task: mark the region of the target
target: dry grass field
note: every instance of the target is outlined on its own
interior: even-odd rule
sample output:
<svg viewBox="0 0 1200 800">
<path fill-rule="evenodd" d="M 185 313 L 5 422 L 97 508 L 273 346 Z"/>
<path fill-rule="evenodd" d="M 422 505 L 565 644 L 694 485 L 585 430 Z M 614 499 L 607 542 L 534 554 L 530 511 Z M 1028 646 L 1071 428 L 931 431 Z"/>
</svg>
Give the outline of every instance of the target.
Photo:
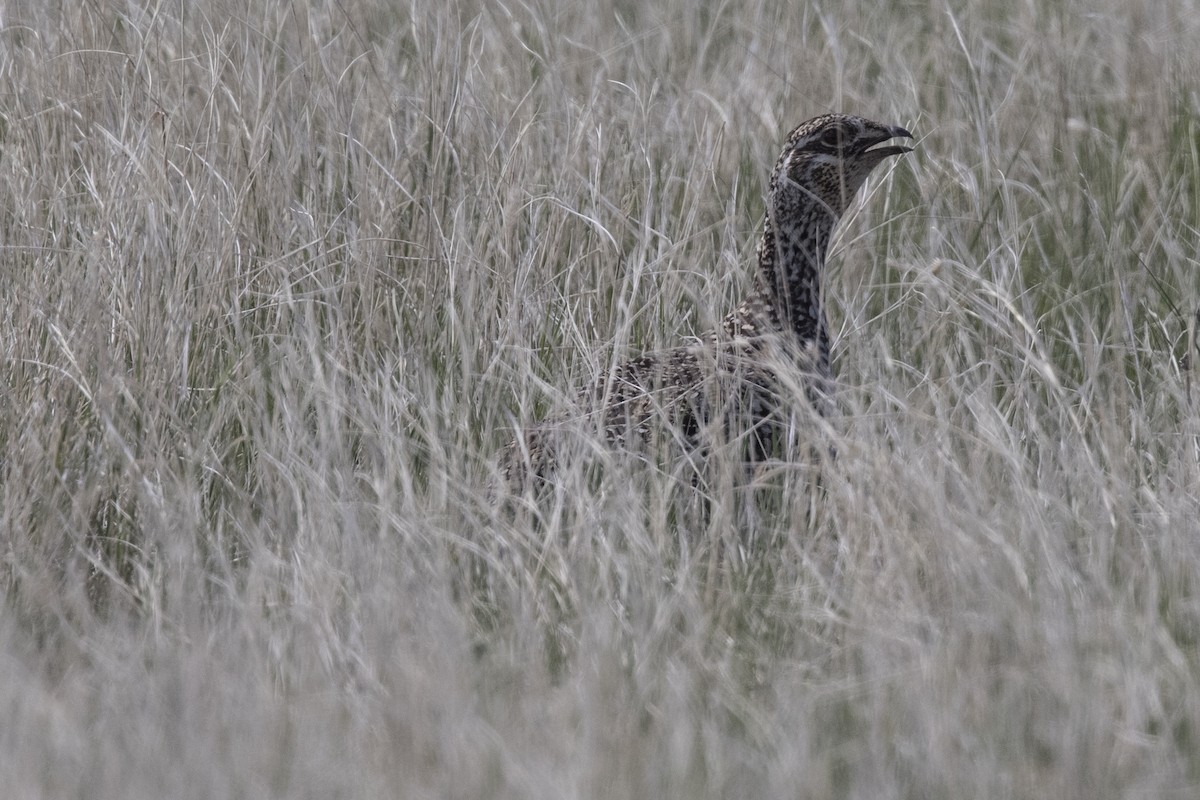
<svg viewBox="0 0 1200 800">
<path fill-rule="evenodd" d="M 1195 316 L 1200 302 L 1200 7 L 1195 0 L 597 2 L 382 0 L 116 3 L 0 4 L 0 785 L 10 798 L 912 798 L 1192 798 L 1200 796 L 1200 415 Z M 537 502 L 497 500 L 497 456 L 518 426 L 571 410 L 576 390 L 631 354 L 679 343 L 713 327 L 749 286 L 767 175 L 789 128 L 830 109 L 856 113 L 913 130 L 916 151 L 879 169 L 838 231 L 826 283 L 840 392 L 827 430 L 840 456 L 821 473 L 782 462 L 739 485 L 736 468 L 701 492 L 661 465 L 620 457 L 588 442 Z"/>
</svg>

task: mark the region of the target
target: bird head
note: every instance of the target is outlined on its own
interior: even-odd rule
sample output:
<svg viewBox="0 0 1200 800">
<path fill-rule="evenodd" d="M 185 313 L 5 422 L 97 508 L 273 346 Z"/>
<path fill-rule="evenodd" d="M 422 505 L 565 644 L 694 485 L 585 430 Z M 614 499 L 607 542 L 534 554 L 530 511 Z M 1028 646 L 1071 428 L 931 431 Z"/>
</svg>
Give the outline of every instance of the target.
<svg viewBox="0 0 1200 800">
<path fill-rule="evenodd" d="M 897 145 L 876 146 L 895 138 L 914 138 L 904 127 L 886 125 L 859 117 L 836 113 L 815 117 L 791 131 L 771 177 L 770 190 L 777 222 L 783 222 L 810 208 L 826 210 L 836 220 L 844 213 L 869 173 L 886 158 L 911 152 L 911 148 Z"/>
</svg>

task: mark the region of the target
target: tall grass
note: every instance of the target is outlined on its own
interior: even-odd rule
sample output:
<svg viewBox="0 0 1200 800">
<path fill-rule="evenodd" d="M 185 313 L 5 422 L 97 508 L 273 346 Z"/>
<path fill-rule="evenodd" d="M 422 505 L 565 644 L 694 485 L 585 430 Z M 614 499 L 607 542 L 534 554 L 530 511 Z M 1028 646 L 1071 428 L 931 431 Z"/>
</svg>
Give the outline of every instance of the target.
<svg viewBox="0 0 1200 800">
<path fill-rule="evenodd" d="M 1200 217 L 1200 16 L 1190 2 L 734 3 L 362 2 L 11 5 L 0 11 L 0 369 L 0 782 L 13 797 L 1194 797 L 1200 790 L 1200 478 L 1194 375 Z M 691 487 L 665 468 L 621 462 L 592 441 L 541 504 L 497 507 L 495 457 L 517 426 L 570 410 L 576 389 L 631 353 L 672 345 L 712 327 L 748 286 L 766 174 L 789 127 L 832 108 L 909 126 L 919 149 L 874 177 L 837 239 L 826 288 L 837 341 L 839 457 L 815 488 L 802 466 L 779 465 L 748 494 L 729 486 L 700 514 Z"/>
</svg>

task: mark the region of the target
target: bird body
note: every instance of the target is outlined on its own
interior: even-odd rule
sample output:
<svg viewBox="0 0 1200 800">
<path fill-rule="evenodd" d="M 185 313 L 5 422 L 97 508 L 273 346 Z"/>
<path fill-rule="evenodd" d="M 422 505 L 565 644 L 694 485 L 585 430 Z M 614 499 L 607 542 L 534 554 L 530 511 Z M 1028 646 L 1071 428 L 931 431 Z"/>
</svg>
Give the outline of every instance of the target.
<svg viewBox="0 0 1200 800">
<path fill-rule="evenodd" d="M 718 430 L 725 438 L 750 434 L 749 460 L 762 460 L 770 448 L 773 419 L 788 383 L 780 370 L 794 370 L 804 377 L 804 392 L 818 414 L 823 412 L 833 385 L 829 333 L 821 292 L 821 282 L 832 231 L 872 169 L 888 157 L 911 151 L 906 146 L 876 146 L 895 138 L 912 138 L 907 130 L 844 114 L 826 114 L 799 125 L 789 135 L 769 181 L 767 218 L 757 250 L 757 270 L 751 292 L 724 320 L 720 327 L 697 343 L 623 362 L 583 395 L 593 425 L 612 447 L 630 449 L 667 437 L 690 451 L 703 450 L 705 440 Z M 519 489 L 548 476 L 556 466 L 560 425 L 543 423 L 520 433 L 506 449 L 503 467 L 510 486 Z"/>
</svg>

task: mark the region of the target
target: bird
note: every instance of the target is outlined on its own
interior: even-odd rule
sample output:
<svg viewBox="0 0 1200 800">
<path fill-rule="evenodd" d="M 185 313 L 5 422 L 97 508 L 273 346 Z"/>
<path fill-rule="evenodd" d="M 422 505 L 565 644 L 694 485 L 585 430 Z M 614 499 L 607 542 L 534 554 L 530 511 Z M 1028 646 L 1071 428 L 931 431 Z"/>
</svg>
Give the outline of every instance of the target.
<svg viewBox="0 0 1200 800">
<path fill-rule="evenodd" d="M 771 452 L 788 394 L 796 394 L 797 385 L 816 414 L 827 415 L 834 385 L 829 328 L 822 295 L 822 280 L 833 231 L 871 172 L 888 158 L 911 152 L 912 148 L 888 142 L 915 138 L 907 129 L 843 113 L 827 113 L 802 123 L 789 133 L 769 179 L 765 220 L 756 252 L 757 267 L 750 291 L 717 328 L 692 343 L 623 362 L 582 392 L 580 400 L 589 424 L 612 448 L 630 450 L 663 441 L 680 443 L 693 462 L 703 460 L 713 440 L 744 436 L 746 462 L 764 461 Z M 561 418 L 519 430 L 501 456 L 501 472 L 508 487 L 515 492 L 542 485 L 558 466 L 568 419 Z M 801 381 L 781 373 L 793 369 Z"/>
</svg>

